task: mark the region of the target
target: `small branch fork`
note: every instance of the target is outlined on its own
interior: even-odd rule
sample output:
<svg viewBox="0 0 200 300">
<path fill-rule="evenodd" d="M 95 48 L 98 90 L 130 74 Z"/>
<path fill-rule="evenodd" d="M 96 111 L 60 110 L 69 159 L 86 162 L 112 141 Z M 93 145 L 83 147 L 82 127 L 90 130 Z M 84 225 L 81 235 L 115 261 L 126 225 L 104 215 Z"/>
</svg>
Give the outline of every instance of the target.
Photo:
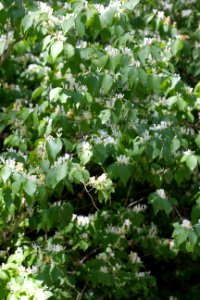
<svg viewBox="0 0 200 300">
<path fill-rule="evenodd" d="M 92 196 L 88 190 L 86 185 L 84 184 L 86 183 L 83 183 L 86 193 L 87 193 L 91 200 L 93 205 L 98 212 L 99 210 L 99 209 L 96 205 Z"/>
</svg>

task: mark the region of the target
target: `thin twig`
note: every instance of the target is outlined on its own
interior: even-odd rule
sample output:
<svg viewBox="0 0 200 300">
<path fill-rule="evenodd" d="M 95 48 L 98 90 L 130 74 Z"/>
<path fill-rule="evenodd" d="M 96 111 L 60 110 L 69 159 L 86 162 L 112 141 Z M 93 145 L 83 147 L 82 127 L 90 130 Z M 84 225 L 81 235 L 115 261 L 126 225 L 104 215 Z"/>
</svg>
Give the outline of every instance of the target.
<svg viewBox="0 0 200 300">
<path fill-rule="evenodd" d="M 176 212 L 180 218 L 182 221 L 183 219 L 183 218 L 176 207 L 174 205 L 174 208 Z"/>
<path fill-rule="evenodd" d="M 85 290 L 88 284 L 87 282 L 80 293 L 79 292 L 76 298 L 76 300 L 81 300 Z"/>
<path fill-rule="evenodd" d="M 142 201 L 146 199 L 146 197 L 142 197 L 142 198 L 129 204 L 128 207 L 130 207 L 141 202 Z"/>
<path fill-rule="evenodd" d="M 81 264 L 89 257 L 100 249 L 101 249 L 99 246 L 98 248 L 92 251 L 81 259 L 80 264 Z"/>
<path fill-rule="evenodd" d="M 132 189 L 133 185 L 133 178 L 131 178 L 130 186 L 129 186 L 127 194 L 124 205 L 126 206 L 128 202 Z"/>
<path fill-rule="evenodd" d="M 85 184 L 86 183 L 83 183 L 85 190 L 90 198 L 92 202 L 94 207 L 95 207 L 95 209 L 99 211 L 99 209 L 96 205 L 92 196 L 88 190 Z"/>
</svg>

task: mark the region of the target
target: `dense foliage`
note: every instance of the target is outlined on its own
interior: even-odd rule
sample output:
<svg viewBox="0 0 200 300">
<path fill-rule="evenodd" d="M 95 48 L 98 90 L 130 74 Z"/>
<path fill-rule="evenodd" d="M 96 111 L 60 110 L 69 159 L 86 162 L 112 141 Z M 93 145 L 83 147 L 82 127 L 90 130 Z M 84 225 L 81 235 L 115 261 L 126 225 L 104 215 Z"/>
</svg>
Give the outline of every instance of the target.
<svg viewBox="0 0 200 300">
<path fill-rule="evenodd" d="M 16 300 L 41 299 L 171 299 L 199 299 L 200 291 L 198 265 L 200 261 L 200 178 L 198 173 L 200 140 L 199 130 L 200 88 L 200 27 L 199 18 L 200 4 L 198 0 L 182 1 L 126 0 L 98 1 L 74 0 L 66 1 L 0 0 L 0 97 L 1 101 L 0 124 L 0 238 L 0 299 Z"/>
</svg>

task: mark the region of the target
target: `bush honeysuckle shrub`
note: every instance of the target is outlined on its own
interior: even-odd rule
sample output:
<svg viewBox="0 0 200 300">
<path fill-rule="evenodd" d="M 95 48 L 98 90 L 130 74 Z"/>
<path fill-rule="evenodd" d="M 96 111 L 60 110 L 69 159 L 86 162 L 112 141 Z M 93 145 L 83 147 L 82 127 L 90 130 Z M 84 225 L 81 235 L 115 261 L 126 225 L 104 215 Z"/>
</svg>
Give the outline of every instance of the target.
<svg viewBox="0 0 200 300">
<path fill-rule="evenodd" d="M 0 2 L 0 97 L 1 101 L 0 122 L 1 153 L 0 158 L 0 299 L 61 299 L 197 299 L 200 293 L 198 272 L 196 267 L 200 260 L 200 180 L 198 169 L 200 162 L 199 150 L 200 146 L 199 122 L 200 98 L 200 47 L 199 2 L 194 0 L 186 1 L 161 1 L 137 0 L 95 1 L 77 0 L 61 1 L 5 0 Z"/>
</svg>

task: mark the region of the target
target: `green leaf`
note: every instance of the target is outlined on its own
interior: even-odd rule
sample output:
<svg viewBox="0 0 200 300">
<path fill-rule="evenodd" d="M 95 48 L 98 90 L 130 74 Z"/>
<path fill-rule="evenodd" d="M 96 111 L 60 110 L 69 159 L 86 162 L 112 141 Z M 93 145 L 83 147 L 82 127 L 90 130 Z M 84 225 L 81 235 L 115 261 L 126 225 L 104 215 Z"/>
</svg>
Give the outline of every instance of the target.
<svg viewBox="0 0 200 300">
<path fill-rule="evenodd" d="M 186 157 L 186 164 L 191 171 L 192 171 L 197 167 L 198 161 L 197 156 L 193 155 L 190 155 Z"/>
<path fill-rule="evenodd" d="M 32 26 L 33 22 L 33 18 L 29 15 L 26 15 L 22 20 L 21 22 L 21 26 L 24 32 L 25 33 L 26 33 L 28 29 Z"/>
<path fill-rule="evenodd" d="M 180 40 L 174 40 L 173 42 L 172 40 L 171 47 L 173 56 L 174 55 L 176 55 L 183 47 L 183 42 Z"/>
<path fill-rule="evenodd" d="M 106 124 L 109 120 L 110 121 L 111 114 L 111 110 L 107 109 L 103 110 L 102 110 L 99 115 L 99 117 L 101 120 L 102 124 Z"/>
<path fill-rule="evenodd" d="M 190 229 L 189 232 L 189 239 L 192 250 L 193 250 L 193 249 L 195 246 L 197 242 L 197 238 L 198 239 L 196 234 L 193 229 Z"/>
<path fill-rule="evenodd" d="M 196 143 L 199 149 L 200 149 L 200 134 L 198 135 L 197 136 L 195 140 Z"/>
<path fill-rule="evenodd" d="M 75 26 L 74 18 L 72 17 L 68 18 L 68 19 L 64 21 L 63 26 L 63 30 L 64 34 L 68 32 L 71 28 Z"/>
<path fill-rule="evenodd" d="M 46 89 L 42 86 L 41 86 L 37 88 L 32 92 L 32 99 L 34 100 L 40 96 L 45 90 Z"/>
<path fill-rule="evenodd" d="M 52 36 L 51 35 L 47 35 L 44 39 L 43 41 L 42 50 L 43 52 L 45 50 L 50 43 L 52 39 Z"/>
<path fill-rule="evenodd" d="M 31 197 L 33 197 L 35 194 L 37 189 L 37 185 L 32 181 L 33 180 L 27 179 L 23 188 L 24 188 L 25 193 Z"/>
<path fill-rule="evenodd" d="M 181 144 L 179 140 L 175 138 L 172 142 L 171 147 L 171 152 L 174 153 L 180 148 Z"/>
<path fill-rule="evenodd" d="M 48 155 L 50 159 L 55 160 L 55 159 L 61 150 L 62 148 L 62 142 L 60 138 L 56 138 L 52 140 L 51 140 L 46 143 L 46 147 Z"/>
<path fill-rule="evenodd" d="M 174 226 L 175 228 L 172 234 L 172 236 L 175 240 L 176 245 L 179 246 L 185 242 L 187 241 L 185 240 L 187 240 L 190 229 L 183 227 L 178 223 L 175 223 Z"/>
<path fill-rule="evenodd" d="M 110 9 L 106 12 L 104 14 L 100 15 L 100 21 L 102 28 L 104 28 L 111 25 L 115 14 L 116 10 L 117 9 L 114 8 Z"/>
<path fill-rule="evenodd" d="M 63 204 L 59 213 L 59 220 L 58 224 L 59 223 L 58 227 L 63 227 L 67 226 L 70 222 L 72 218 L 73 210 L 73 205 L 72 207 L 71 203 L 68 202 Z"/>
<path fill-rule="evenodd" d="M 107 74 L 105 74 L 103 78 L 102 84 L 101 88 L 103 89 L 105 93 L 108 93 L 111 88 L 113 84 L 113 79 L 111 75 Z"/>
<path fill-rule="evenodd" d="M 7 166 L 4 166 L 1 170 L 1 176 L 4 182 L 8 181 L 7 180 L 10 176 L 12 172 L 11 168 Z"/>
<path fill-rule="evenodd" d="M 51 46 L 51 52 L 50 52 L 53 59 L 55 60 L 60 53 L 62 52 L 63 48 L 63 42 L 61 41 L 58 41 L 54 42 Z"/>
<path fill-rule="evenodd" d="M 161 198 L 157 193 L 157 192 L 150 194 L 148 198 L 148 202 L 153 205 L 153 208 L 155 215 L 161 210 L 164 210 L 167 215 L 169 215 L 169 213 L 170 213 L 172 209 L 172 205 L 171 204 L 167 198 Z"/>
<path fill-rule="evenodd" d="M 178 102 L 179 98 L 179 96 L 173 96 L 169 98 L 168 98 L 166 102 L 166 103 L 169 107 L 170 108 L 176 103 Z"/>
<path fill-rule="evenodd" d="M 61 87 L 57 87 L 55 88 L 50 91 L 50 96 L 49 94 L 50 100 L 51 101 L 57 101 L 63 89 Z"/>
<path fill-rule="evenodd" d="M 128 181 L 131 176 L 132 172 L 133 171 L 131 166 L 129 165 L 122 164 L 116 163 L 112 163 L 108 168 L 108 172 L 109 172 L 111 177 L 114 178 L 119 178 L 124 185 L 126 185 Z"/>
<path fill-rule="evenodd" d="M 6 40 L 0 40 L 0 56 L 4 53 L 6 46 Z"/>
<path fill-rule="evenodd" d="M 65 43 L 64 46 L 64 52 L 67 58 L 71 58 L 74 54 L 74 48 L 71 44 Z"/>
<path fill-rule="evenodd" d="M 46 184 L 48 188 L 54 189 L 60 181 L 62 181 L 67 175 L 68 168 L 67 163 L 63 163 L 63 164 L 58 165 L 49 170 L 47 174 L 46 180 Z"/>
<path fill-rule="evenodd" d="M 82 150 L 78 151 L 78 156 L 82 164 L 85 165 L 89 162 L 92 156 L 93 152 L 91 150 L 87 149 L 86 149 L 82 151 L 80 151 Z"/>
<path fill-rule="evenodd" d="M 83 22 L 81 21 L 81 17 L 79 14 L 75 20 L 75 25 L 79 35 L 81 38 L 84 36 L 85 32 L 85 26 Z"/>
</svg>

